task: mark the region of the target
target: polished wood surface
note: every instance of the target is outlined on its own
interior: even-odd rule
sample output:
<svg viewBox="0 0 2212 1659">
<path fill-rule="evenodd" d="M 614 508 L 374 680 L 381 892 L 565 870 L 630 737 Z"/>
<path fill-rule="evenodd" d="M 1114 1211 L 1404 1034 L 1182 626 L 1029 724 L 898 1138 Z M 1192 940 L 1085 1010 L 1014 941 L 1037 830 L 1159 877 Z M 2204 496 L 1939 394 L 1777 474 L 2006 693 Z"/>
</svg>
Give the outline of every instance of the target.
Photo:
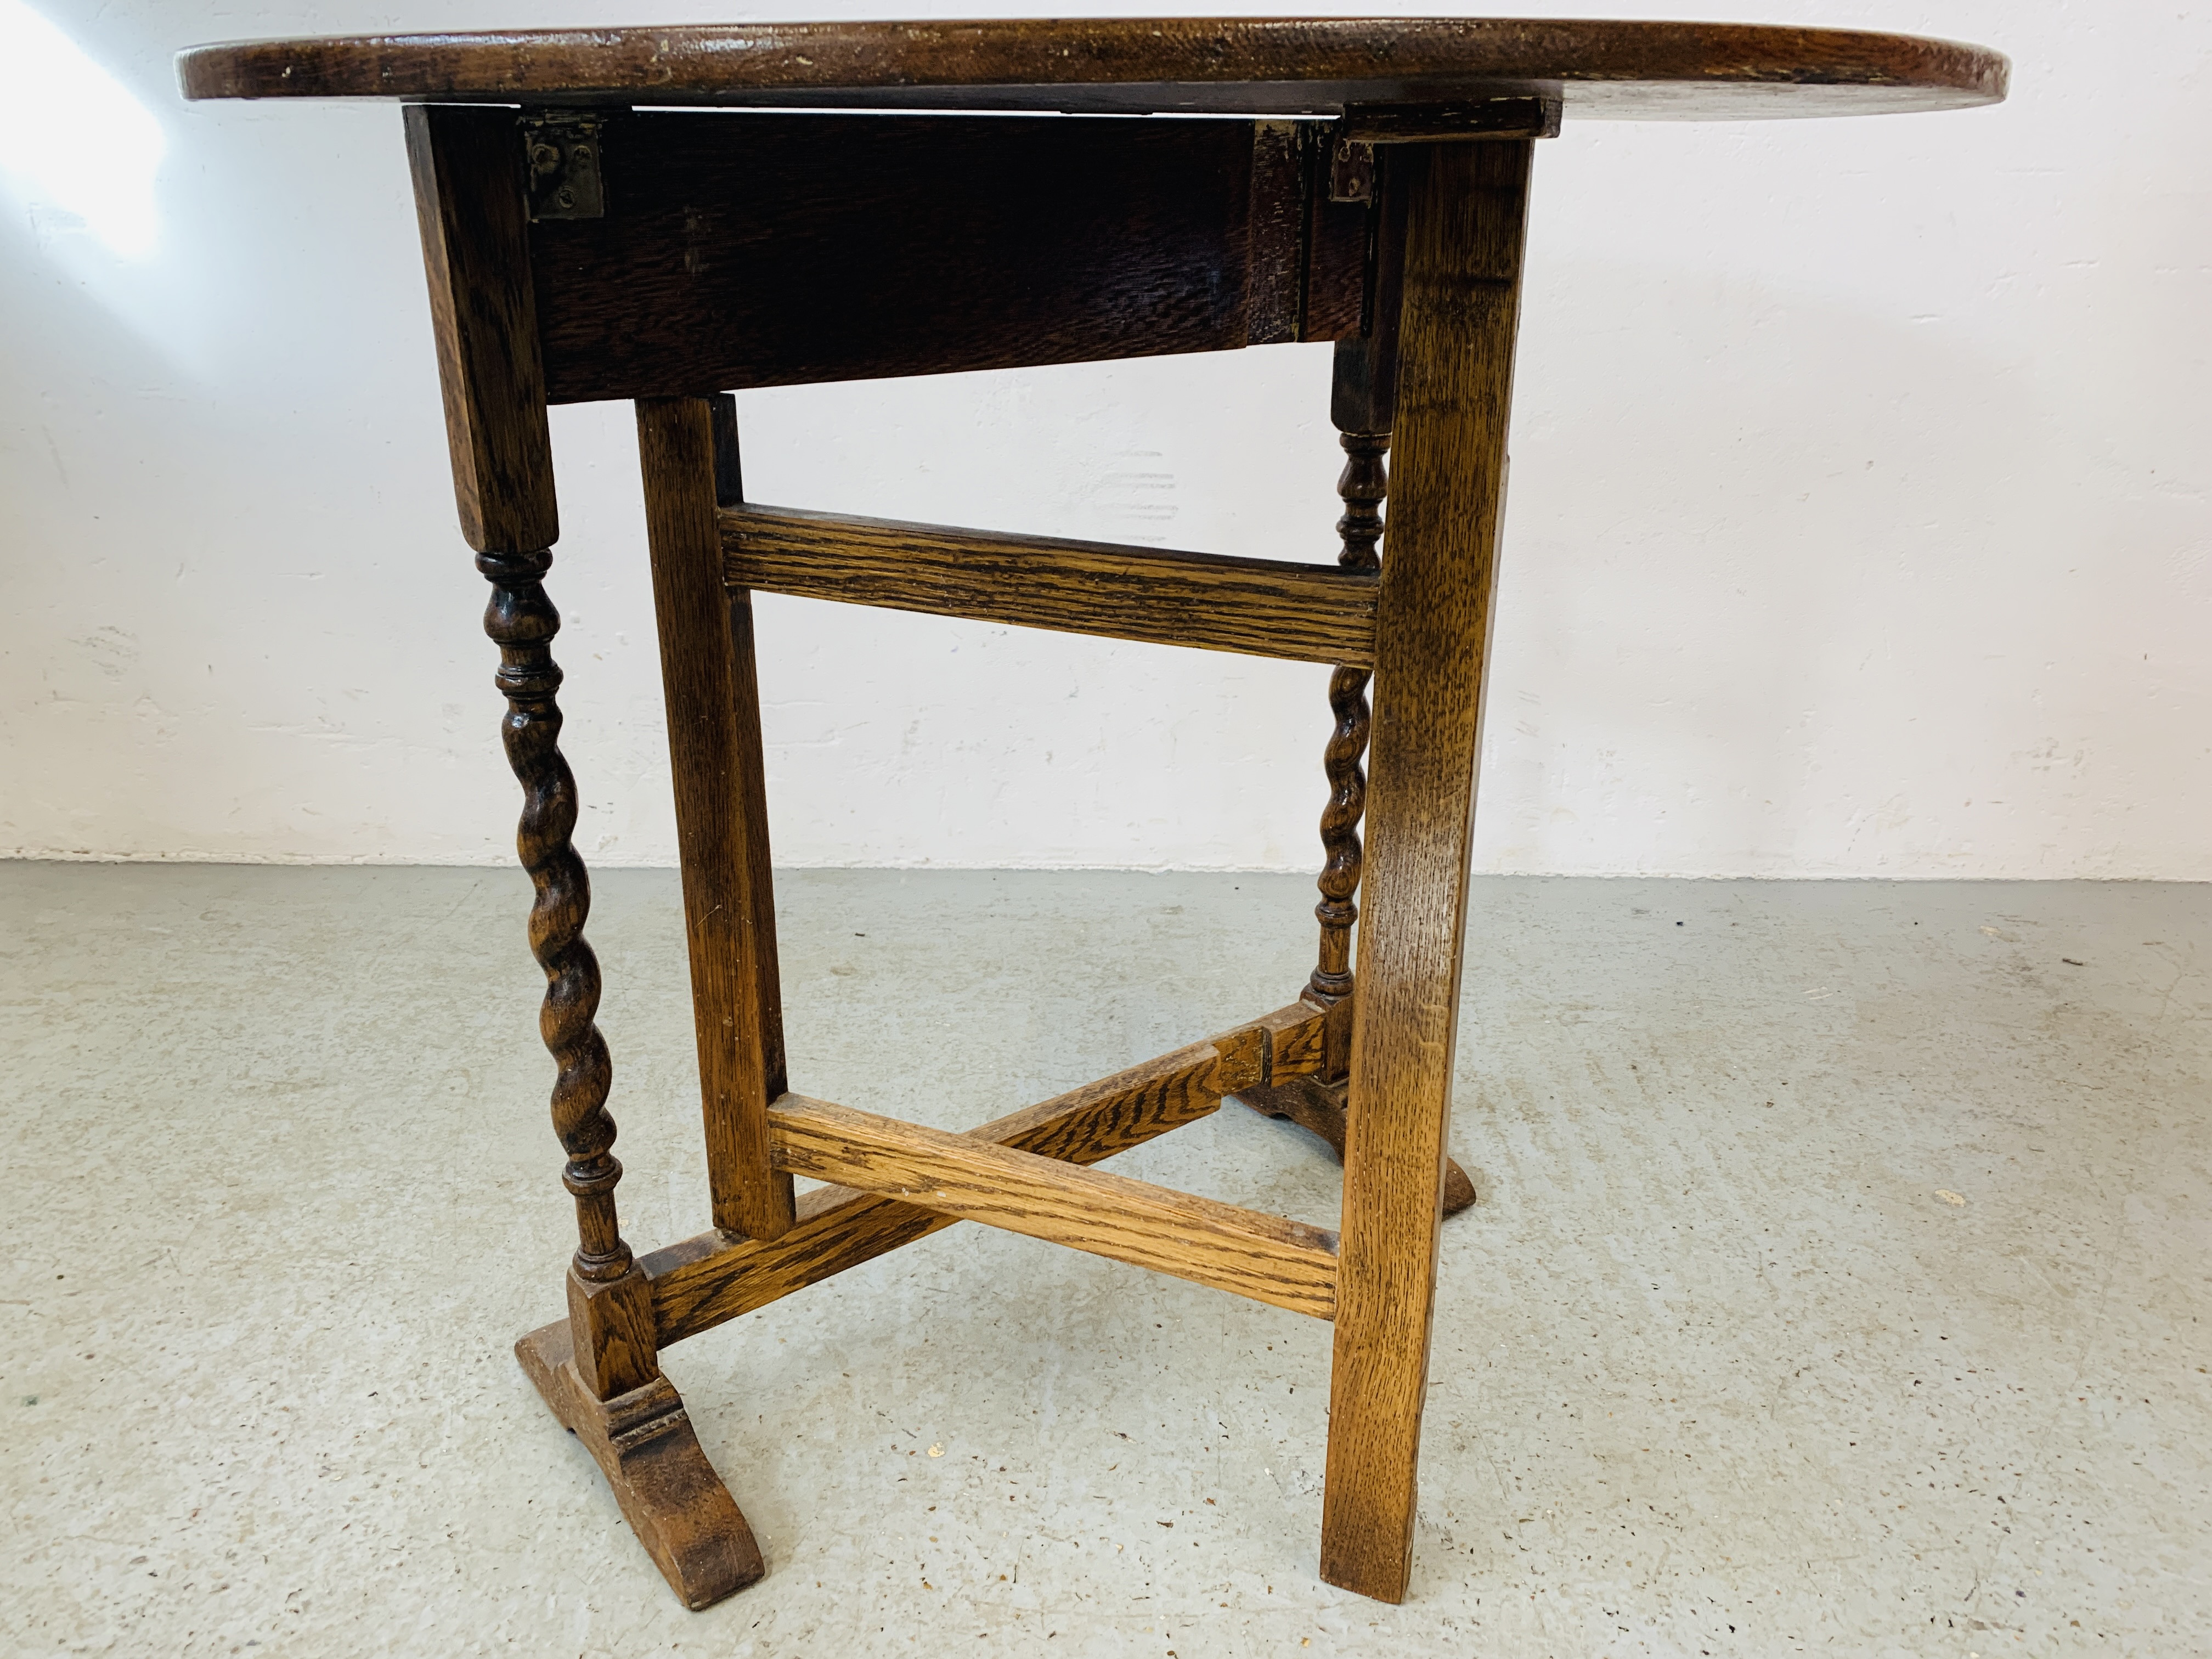
<svg viewBox="0 0 2212 1659">
<path fill-rule="evenodd" d="M 1857 31 L 1705 23 L 1465 18 L 1333 19 L 1175 18 L 724 24 L 299 39 L 204 46 L 180 55 L 179 76 L 187 98 L 356 97 L 513 102 L 1334 115 L 1359 104 L 1440 103 L 1491 95 L 1558 93 L 1569 118 L 1761 118 L 1936 109 L 1994 102 L 2005 95 L 2008 64 L 1999 53 L 1956 42 Z"/>
<path fill-rule="evenodd" d="M 1377 584 L 1371 574 L 1315 565 L 997 533 L 788 509 L 750 507 L 721 514 L 727 580 L 734 586 L 1010 624 L 1298 660 L 1363 663 L 1371 660 Z"/>
<path fill-rule="evenodd" d="M 2003 96 L 2005 61 L 1979 48 L 1886 34 L 1703 24 L 1263 19 L 744 25 L 272 42 L 194 50 L 179 64 L 189 96 L 403 99 L 459 517 L 494 593 L 484 626 L 501 648 L 506 750 L 526 797 L 518 848 L 536 890 L 529 939 L 548 982 L 539 1014 L 580 1241 L 564 1281 L 568 1316 L 525 1338 L 517 1353 L 550 1407 L 589 1447 L 639 1537 L 688 1606 L 701 1607 L 762 1575 L 760 1551 L 659 1368 L 660 1349 L 968 1218 L 1335 1321 L 1321 1569 L 1329 1581 L 1387 1601 L 1407 1589 L 1440 1217 L 1474 1201 L 1474 1186 L 1446 1156 L 1470 832 L 1493 602 L 1528 183 L 1533 149 L 1566 118 L 1753 118 L 1958 107 Z M 1318 961 L 1296 1005 L 960 1135 L 896 1121 L 792 1093 L 781 1025 L 750 592 L 752 588 L 1332 665 Z M 1337 349 L 1331 416 L 1343 440 L 1339 565 L 1229 558 L 757 507 L 744 501 L 732 389 L 1327 341 Z M 550 645 L 560 622 L 544 586 L 557 530 L 547 404 L 635 398 L 682 860 L 714 1227 L 636 1260 L 618 1226 L 611 1059 L 594 1020 L 600 991 Z M 1342 1236 L 1086 1167 L 1211 1113 L 1231 1096 L 1318 1133 L 1345 1163 Z M 1152 122 L 1065 118 L 1081 111 L 1245 117 Z M 753 106 L 745 116 L 630 109 L 685 102 Z M 795 1173 L 837 1182 L 793 1200 Z"/>
<path fill-rule="evenodd" d="M 1309 981 L 1308 994 L 1325 1005 L 1350 994 L 1353 984 L 1351 954 L 1363 853 L 1358 828 L 1364 811 L 1365 776 L 1361 764 L 1369 737 L 1371 712 L 1366 697 L 1372 652 L 1364 657 L 1341 656 L 1335 659 L 1328 690 L 1334 726 L 1322 757 L 1330 793 L 1319 823 L 1325 861 L 1316 883 L 1322 896 L 1315 911 L 1321 927 L 1316 965 Z M 1340 563 L 1346 571 L 1370 575 L 1380 568 L 1376 546 L 1384 526 L 1380 509 L 1387 494 L 1388 430 L 1340 433 L 1347 459 L 1336 485 L 1345 509 L 1336 524 L 1341 544 Z"/>
<path fill-rule="evenodd" d="M 599 143 L 604 215 L 586 219 L 544 219 L 528 226 L 530 271 L 546 399 L 563 403 L 1227 349 L 1302 339 L 1333 339 L 1359 326 L 1365 249 L 1364 205 L 1329 200 L 1316 123 L 751 114 L 740 118 L 645 112 L 605 117 Z"/>
<path fill-rule="evenodd" d="M 528 269 L 529 228 L 520 190 L 509 187 L 516 137 L 510 112 L 417 106 L 405 112 L 405 137 L 423 250 L 459 518 L 465 540 L 478 552 L 534 550 L 552 546 L 559 534 L 535 295 Z"/>
</svg>

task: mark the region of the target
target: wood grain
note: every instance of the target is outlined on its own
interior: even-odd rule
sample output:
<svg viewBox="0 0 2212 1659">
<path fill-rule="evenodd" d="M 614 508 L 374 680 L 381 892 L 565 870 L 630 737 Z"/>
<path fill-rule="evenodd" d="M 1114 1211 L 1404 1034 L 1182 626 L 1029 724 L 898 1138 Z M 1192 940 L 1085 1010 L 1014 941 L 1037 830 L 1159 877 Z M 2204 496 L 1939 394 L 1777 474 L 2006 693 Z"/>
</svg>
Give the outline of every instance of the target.
<svg viewBox="0 0 2212 1659">
<path fill-rule="evenodd" d="M 1329 793 L 1319 824 L 1325 860 L 1316 884 L 1322 896 L 1315 911 L 1321 927 L 1316 963 L 1306 988 L 1309 998 L 1326 1005 L 1350 994 L 1353 986 L 1351 952 L 1363 855 L 1359 827 L 1364 807 L 1365 778 L 1361 763 L 1369 736 L 1370 710 L 1365 696 L 1370 673 L 1362 665 L 1339 662 L 1332 670 L 1328 692 L 1334 725 L 1322 758 Z M 1379 509 L 1387 495 L 1388 431 L 1339 434 L 1347 459 L 1336 486 L 1345 508 L 1335 526 L 1341 539 L 1340 564 L 1349 570 L 1370 573 L 1380 568 L 1376 545 L 1384 527 Z"/>
<path fill-rule="evenodd" d="M 511 112 L 417 106 L 404 112 L 404 129 L 423 251 L 457 506 L 465 539 L 477 551 L 526 552 L 550 547 L 559 536 L 536 308 L 528 260 L 528 232 L 519 143 Z"/>
<path fill-rule="evenodd" d="M 1277 1084 L 1240 1091 L 1236 1097 L 1243 1106 L 1264 1116 L 1291 1122 L 1324 1141 L 1340 1165 L 1346 1152 L 1348 1126 L 1345 1109 L 1345 1086 L 1315 1076 L 1297 1076 Z M 1478 1195 L 1472 1182 L 1455 1160 L 1446 1158 L 1443 1188 L 1442 1216 L 1447 1219 L 1475 1204 Z"/>
<path fill-rule="evenodd" d="M 594 1398 L 606 1400 L 644 1387 L 659 1374 L 654 1320 L 649 1287 L 642 1273 L 631 1260 L 619 1276 L 610 1280 L 588 1278 L 572 1263 L 565 1285 L 568 1312 L 567 1325 L 574 1348 L 573 1368 L 580 1386 Z"/>
<path fill-rule="evenodd" d="M 1092 1164 L 1214 1112 L 1224 1094 L 1309 1073 L 1322 1063 L 1324 1015 L 1301 1003 L 1218 1037 L 1193 1044 L 981 1127 L 971 1136 L 1078 1165 Z M 758 1243 L 712 1231 L 643 1256 L 640 1262 L 652 1285 L 659 1341 L 672 1344 L 954 1224 L 957 1218 L 833 1186 L 811 1191 L 799 1200 L 797 1224 L 780 1239 Z"/>
<path fill-rule="evenodd" d="M 766 1568 L 753 1533 L 698 1443 L 679 1395 L 662 1376 L 610 1400 L 597 1399 L 581 1382 L 574 1363 L 568 1325 L 556 1322 L 525 1336 L 516 1344 L 516 1357 L 557 1419 L 576 1435 L 600 1468 L 626 1519 L 686 1607 L 701 1609 L 761 1579 Z"/>
<path fill-rule="evenodd" d="M 1376 302 L 1371 293 L 1370 202 L 1339 202 L 1332 197 L 1329 127 L 1309 128 L 1307 134 L 1306 243 L 1310 275 L 1304 288 L 1301 339 L 1310 342 L 1344 341 L 1359 335 Z M 1353 273 L 1348 277 L 1332 277 L 1326 274 L 1340 270 Z"/>
<path fill-rule="evenodd" d="M 1306 564 L 1143 549 L 749 506 L 721 515 L 726 578 L 730 586 L 1003 623 L 1299 660 L 1362 663 L 1370 661 L 1376 586 L 1372 575 Z"/>
<path fill-rule="evenodd" d="M 1319 261 L 1302 260 L 1296 237 L 1309 180 L 1253 123 L 645 113 L 608 117 L 600 149 L 607 210 L 602 218 L 536 223 L 529 237 L 549 398 L 557 403 L 1218 350 L 1297 337 L 1308 285 L 1321 290 L 1316 313 L 1339 317 L 1358 302 L 1358 251 L 1328 243 Z"/>
<path fill-rule="evenodd" d="M 1559 136 L 1562 110 L 1556 97 L 1506 96 L 1445 105 L 1400 104 L 1350 107 L 1331 131 L 1335 143 L 1374 144 L 1481 138 L 1543 138 Z"/>
<path fill-rule="evenodd" d="M 672 772 L 710 1187 L 715 1225 L 757 1238 L 775 1238 L 794 1222 L 791 1179 L 772 1167 L 765 1113 L 770 1098 L 782 1091 L 781 1022 L 773 940 L 774 920 L 763 757 L 748 599 L 726 592 L 721 576 L 714 410 L 705 398 L 639 401 L 636 415 Z"/>
<path fill-rule="evenodd" d="M 1417 1455 L 1425 1398 L 1466 909 L 1466 880 L 1491 629 L 1532 143 L 1510 141 L 1382 149 L 1383 190 L 1407 203 L 1391 503 L 1378 622 L 1364 877 L 1351 1061 L 1341 1279 L 1333 1364 L 1321 1573 L 1329 1582 L 1387 1601 L 1404 1595 L 1415 1513 Z"/>
<path fill-rule="evenodd" d="M 567 1157 L 562 1182 L 574 1199 L 579 1240 L 566 1284 L 578 1338 L 577 1370 L 582 1385 L 603 1398 L 641 1386 L 658 1371 L 647 1284 L 620 1232 L 615 1194 L 623 1170 L 612 1152 L 617 1128 L 605 1104 L 612 1083 L 612 1059 L 594 1020 L 602 989 L 599 963 L 583 934 L 592 901 L 588 874 L 572 842 L 579 805 L 576 785 L 558 744 L 563 717 L 556 697 L 563 677 L 550 652 L 561 620 L 543 585 L 553 556 L 542 549 L 529 552 L 481 552 L 476 564 L 493 587 L 483 624 L 501 654 L 495 682 L 508 704 L 501 728 L 503 750 L 525 796 L 517 830 L 517 853 L 533 884 L 528 939 L 547 984 L 539 1008 L 539 1035 L 557 1066 L 550 1103 L 555 1128 Z"/>
<path fill-rule="evenodd" d="M 765 781 L 765 757 L 759 731 L 759 695 L 754 615 L 749 591 L 726 587 L 734 714 L 739 727 L 738 817 L 745 827 L 745 866 L 755 913 L 763 923 L 750 931 L 766 1093 L 771 1099 L 788 1089 Z M 744 499 L 735 396 L 723 392 L 710 399 L 714 454 L 714 492 L 717 508 L 739 507 Z"/>
<path fill-rule="evenodd" d="M 198 46 L 179 58 L 186 98 L 294 96 L 641 103 L 1272 114 L 1336 113 L 1346 105 L 1439 101 L 1560 88 L 1568 117 L 1732 119 L 1966 106 L 2003 97 L 2008 66 L 2000 54 L 1960 43 L 1857 31 L 1702 23 L 1431 17 L 1382 19 L 1184 18 L 775 23 L 373 36 Z"/>
<path fill-rule="evenodd" d="M 1020 1151 L 789 1094 L 769 1113 L 776 1161 L 782 1168 L 1226 1291 L 1326 1320 L 1334 1308 L 1335 1235 L 1310 1226 Z"/>
<path fill-rule="evenodd" d="M 1335 485 L 1344 509 L 1336 523 L 1341 567 L 1363 573 L 1378 571 L 1389 480 L 1386 459 L 1395 415 L 1405 204 L 1402 193 L 1374 204 L 1363 288 L 1366 305 L 1358 332 L 1337 340 L 1333 362 L 1331 416 L 1346 459 Z M 1365 776 L 1362 763 L 1370 732 L 1369 668 L 1358 663 L 1340 662 L 1333 667 L 1328 692 L 1334 724 L 1322 760 L 1329 792 L 1319 824 L 1325 860 L 1316 884 L 1322 896 L 1315 911 L 1321 927 L 1316 961 L 1304 995 L 1325 1006 L 1350 996 L 1353 988 L 1351 952 L 1363 854 L 1359 827 L 1364 810 Z M 1348 1058 L 1348 1029 L 1326 1077 L 1340 1083 Z"/>
<path fill-rule="evenodd" d="M 1252 175 L 1248 212 L 1248 312 L 1245 338 L 1251 346 L 1301 340 L 1304 324 L 1304 273 L 1306 262 L 1306 132 L 1312 124 L 1264 120 L 1252 124 Z"/>
<path fill-rule="evenodd" d="M 658 1366 L 658 1348 L 967 1216 L 1337 1321 L 1322 1547 L 1324 1577 L 1389 1601 L 1406 1588 L 1441 1206 L 1454 1201 L 1445 1139 L 1530 143 L 1495 135 L 1513 100 L 1529 133 L 1566 118 L 1734 119 L 1962 107 L 2003 97 L 2008 66 L 1985 49 L 1890 34 L 1718 25 L 1510 20 L 1125 20 L 743 25 L 373 37 L 198 47 L 179 60 L 187 97 L 342 96 L 409 100 L 406 118 L 460 519 L 493 591 L 508 754 L 526 794 L 519 846 L 535 886 L 531 942 L 548 980 L 541 1018 L 579 1231 L 565 1320 L 518 1350 L 549 1405 L 590 1446 L 642 1541 L 693 1607 L 758 1578 L 760 1553 Z M 748 589 L 785 592 L 1338 665 L 1326 939 L 1314 1000 L 958 1137 L 786 1093 Z M 1397 478 L 1384 569 L 1374 574 L 742 508 L 729 389 L 1214 350 L 1294 339 L 1340 341 L 1336 420 L 1348 443 L 1346 549 L 1369 548 L 1394 398 Z M 545 404 L 638 398 L 717 1221 L 714 1232 L 635 1261 L 618 1230 L 608 1054 L 593 1022 L 599 990 L 550 644 L 559 621 L 541 586 L 558 531 Z M 1343 1253 L 1329 1234 L 1083 1167 L 1212 1110 L 1231 1092 L 1312 1126 L 1346 1153 Z M 516 111 L 468 103 L 600 112 L 604 216 L 529 222 Z M 1341 949 L 1358 878 L 1358 681 L 1376 672 L 1359 971 L 1346 985 Z M 635 114 L 637 103 L 939 112 L 890 115 Z M 878 1188 L 790 1197 L 793 1169 Z M 1080 112 L 1245 118 L 1092 122 Z M 945 111 L 1049 112 L 1049 118 L 978 121 Z"/>
</svg>

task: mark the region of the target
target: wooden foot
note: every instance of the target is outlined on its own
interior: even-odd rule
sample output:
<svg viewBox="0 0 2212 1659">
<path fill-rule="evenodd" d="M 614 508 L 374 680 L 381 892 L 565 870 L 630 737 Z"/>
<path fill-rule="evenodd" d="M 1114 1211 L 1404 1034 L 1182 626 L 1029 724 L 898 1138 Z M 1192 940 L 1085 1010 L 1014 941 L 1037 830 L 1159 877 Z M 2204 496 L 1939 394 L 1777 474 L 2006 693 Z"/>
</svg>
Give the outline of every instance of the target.
<svg viewBox="0 0 2212 1659">
<path fill-rule="evenodd" d="M 1300 1076 L 1278 1085 L 1245 1090 L 1237 1097 L 1245 1106 L 1267 1117 L 1291 1122 L 1317 1136 L 1328 1146 L 1340 1165 L 1345 1155 L 1346 1136 L 1345 1084 L 1328 1084 L 1310 1076 Z M 1478 1197 L 1471 1180 L 1455 1161 L 1447 1158 L 1444 1166 L 1442 1210 L 1446 1218 L 1474 1206 Z"/>
<path fill-rule="evenodd" d="M 568 1323 L 562 1321 L 532 1333 L 516 1344 L 516 1356 L 557 1419 L 582 1441 L 598 1463 L 638 1538 L 688 1609 L 700 1610 L 762 1578 L 765 1564 L 749 1525 L 702 1451 L 677 1391 L 664 1376 L 606 1401 L 597 1400 L 583 1385 L 575 1367 Z"/>
</svg>

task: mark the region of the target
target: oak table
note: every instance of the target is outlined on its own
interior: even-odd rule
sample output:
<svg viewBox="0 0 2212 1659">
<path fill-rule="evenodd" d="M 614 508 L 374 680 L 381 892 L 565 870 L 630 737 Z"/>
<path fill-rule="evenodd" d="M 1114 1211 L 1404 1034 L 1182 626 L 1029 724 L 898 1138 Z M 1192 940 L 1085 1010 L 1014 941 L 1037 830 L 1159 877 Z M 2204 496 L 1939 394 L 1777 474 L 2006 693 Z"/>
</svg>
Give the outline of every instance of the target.
<svg viewBox="0 0 2212 1659">
<path fill-rule="evenodd" d="M 581 1239 L 566 1279 L 568 1319 L 522 1338 L 517 1354 L 557 1417 L 590 1448 L 641 1540 L 687 1606 L 703 1607 L 762 1576 L 761 1553 L 656 1361 L 660 1349 L 964 1218 L 1159 1270 L 1335 1323 L 1320 1572 L 1330 1583 L 1395 1601 L 1407 1585 L 1440 1218 L 1474 1197 L 1446 1152 L 1473 804 L 1491 629 L 1525 217 L 1534 146 L 1568 118 L 1739 119 L 1933 111 L 2000 100 L 2008 64 L 1991 51 L 1934 40 L 1829 30 L 1649 21 L 1182 20 L 772 24 L 295 40 L 200 46 L 179 61 L 186 97 L 403 100 L 462 532 L 489 584 L 506 752 L 526 793 L 518 848 L 536 887 L 529 937 L 548 980 L 540 1028 L 558 1066 L 551 1103 Z M 757 590 L 1330 665 L 1319 963 L 1296 1001 L 1276 1012 L 961 1135 L 908 1125 L 793 1092 L 781 1028 L 750 592 Z M 743 497 L 733 389 L 1293 343 L 1334 343 L 1334 420 L 1346 452 L 1336 565 L 1139 549 L 775 508 Z M 571 843 L 578 796 L 558 745 L 556 612 L 543 586 L 557 529 L 548 404 L 635 400 L 672 756 L 710 1185 L 711 1229 L 638 1258 L 621 1237 L 586 872 Z M 1317 1130 L 1344 1159 L 1341 1236 L 1091 1168 L 1234 1099 Z M 834 1183 L 793 1201 L 794 1175 Z"/>
</svg>

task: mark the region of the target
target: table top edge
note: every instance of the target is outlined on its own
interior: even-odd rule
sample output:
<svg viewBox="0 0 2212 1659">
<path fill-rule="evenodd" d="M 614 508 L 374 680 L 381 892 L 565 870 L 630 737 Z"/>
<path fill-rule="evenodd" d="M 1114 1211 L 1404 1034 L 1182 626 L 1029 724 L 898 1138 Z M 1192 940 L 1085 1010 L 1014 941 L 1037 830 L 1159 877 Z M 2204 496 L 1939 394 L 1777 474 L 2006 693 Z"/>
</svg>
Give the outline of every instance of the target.
<svg viewBox="0 0 2212 1659">
<path fill-rule="evenodd" d="M 1328 114 L 1347 106 L 1422 103 L 1487 92 L 1562 95 L 1568 118 L 1729 119 L 1962 107 L 2000 102 L 2008 92 L 2008 60 L 1989 48 L 1930 37 L 1795 26 L 1486 18 L 1167 18 L 728 24 L 292 38 L 214 43 L 185 49 L 176 62 L 186 100 L 307 98 L 635 106 L 644 104 L 1024 110 L 1126 108 L 1162 114 Z"/>
</svg>

